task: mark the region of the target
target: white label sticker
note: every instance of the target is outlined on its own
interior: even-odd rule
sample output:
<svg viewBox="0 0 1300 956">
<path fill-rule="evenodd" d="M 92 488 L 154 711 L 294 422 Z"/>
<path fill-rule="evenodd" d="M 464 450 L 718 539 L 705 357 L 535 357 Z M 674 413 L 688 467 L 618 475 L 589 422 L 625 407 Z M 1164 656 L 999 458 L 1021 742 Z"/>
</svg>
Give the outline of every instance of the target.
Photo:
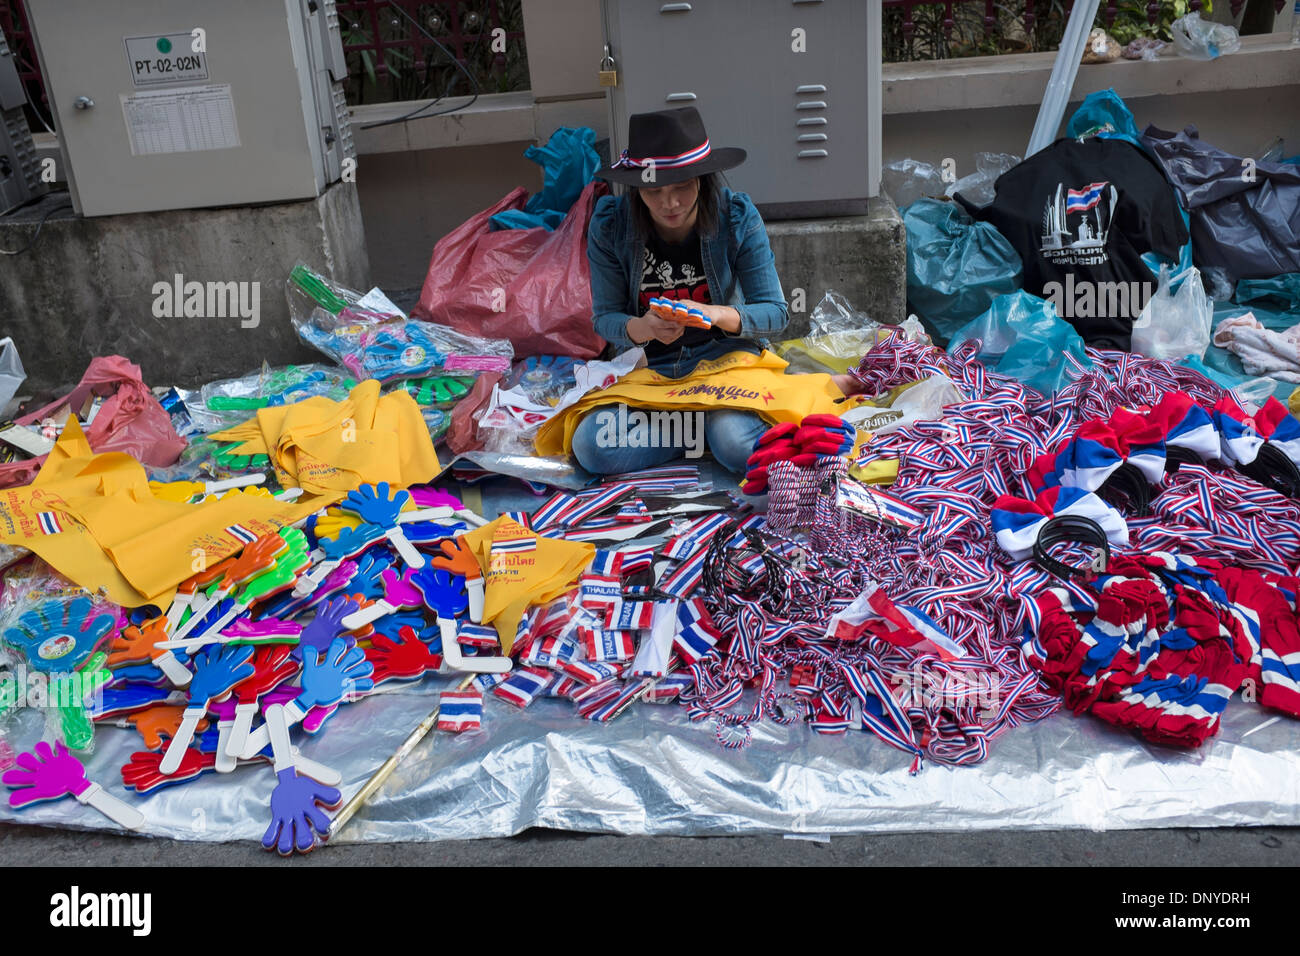
<svg viewBox="0 0 1300 956">
<path fill-rule="evenodd" d="M 204 86 L 153 91 L 120 96 L 133 156 L 232 148 L 240 145 L 230 84 L 217 84 Z"/>
<path fill-rule="evenodd" d="M 135 87 L 157 86 L 161 84 L 207 80 L 209 76 L 205 51 L 195 51 L 196 39 L 191 31 L 174 34 L 124 38 L 128 63 Z"/>
</svg>

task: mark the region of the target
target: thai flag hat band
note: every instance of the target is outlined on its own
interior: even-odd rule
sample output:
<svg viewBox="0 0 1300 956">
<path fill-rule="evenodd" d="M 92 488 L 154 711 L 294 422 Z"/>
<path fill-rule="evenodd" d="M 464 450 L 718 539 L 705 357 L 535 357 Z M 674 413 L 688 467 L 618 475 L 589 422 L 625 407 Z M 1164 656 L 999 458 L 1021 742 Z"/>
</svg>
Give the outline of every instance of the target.
<svg viewBox="0 0 1300 956">
<path fill-rule="evenodd" d="M 608 169 L 597 170 L 595 175 L 612 182 L 639 187 L 652 187 L 673 184 L 740 165 L 748 155 L 743 148 L 713 148 L 698 110 L 692 106 L 634 115 L 629 118 L 627 147 Z"/>
</svg>

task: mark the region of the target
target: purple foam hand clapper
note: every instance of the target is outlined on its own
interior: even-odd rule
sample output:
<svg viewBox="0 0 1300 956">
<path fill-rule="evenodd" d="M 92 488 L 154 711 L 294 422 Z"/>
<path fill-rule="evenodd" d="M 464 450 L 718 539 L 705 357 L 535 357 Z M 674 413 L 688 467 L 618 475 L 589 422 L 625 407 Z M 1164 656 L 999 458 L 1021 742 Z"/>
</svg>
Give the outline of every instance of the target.
<svg viewBox="0 0 1300 956">
<path fill-rule="evenodd" d="M 360 606 L 357 601 L 345 597 L 329 601 L 319 608 L 314 618 L 306 625 L 301 633 L 296 656 L 301 657 L 310 652 L 318 657 L 327 650 L 334 640 L 341 637 L 349 629 L 343 623 L 345 619 L 357 612 Z"/>
<path fill-rule="evenodd" d="M 194 656 L 194 674 L 189 687 L 190 701 L 183 713 L 183 719 L 164 756 L 159 769 L 163 774 L 170 774 L 178 768 L 193 737 L 198 722 L 206 713 L 210 702 L 224 698 L 241 681 L 253 675 L 255 670 L 252 660 L 255 649 L 251 646 L 211 646 Z"/>
<path fill-rule="evenodd" d="M 282 708 L 287 727 L 300 722 L 313 707 L 337 704 L 347 697 L 361 695 L 373 688 L 373 665 L 366 659 L 363 651 L 340 636 L 332 641 L 324 658 L 317 658 L 315 653 L 304 650 L 300 694 Z M 251 733 L 241 756 L 248 760 L 270 742 L 269 718 L 268 723 Z"/>
<path fill-rule="evenodd" d="M 412 584 L 412 576 L 420 572 L 409 568 L 400 576 L 395 569 L 389 568 L 382 573 L 381 577 L 384 587 L 384 598 L 375 602 L 343 619 L 341 624 L 345 630 L 355 630 L 373 622 L 384 616 L 403 610 L 407 610 L 421 607 L 424 603 L 422 592 Z"/>
<path fill-rule="evenodd" d="M 283 619 L 291 619 L 331 598 L 346 591 L 359 570 L 358 563 L 350 559 L 344 561 L 328 572 L 320 583 L 310 593 L 303 595 L 292 594 L 284 596 L 289 599 L 278 599 L 278 603 L 269 609 L 273 614 Z"/>
<path fill-rule="evenodd" d="M 391 494 L 387 481 L 374 485 L 364 485 L 348 494 L 345 500 L 339 505 L 340 509 L 357 515 L 363 522 L 380 527 L 407 567 L 418 569 L 424 566 L 425 558 L 410 542 L 401 531 L 400 520 L 402 509 L 411 495 L 402 489 Z"/>
<path fill-rule="evenodd" d="M 477 673 L 505 673 L 511 670 L 513 665 L 510 657 L 463 656 L 457 638 L 455 617 L 468 608 L 468 596 L 465 589 L 465 578 L 442 569 L 426 568 L 413 577 L 412 583 L 420 590 L 425 606 L 436 614 L 440 632 L 443 656 L 448 668 L 459 671 Z"/>
<path fill-rule="evenodd" d="M 294 852 L 307 853 L 315 847 L 317 840 L 328 837 L 330 821 L 320 807 L 334 808 L 342 801 L 339 789 L 324 786 L 305 776 L 300 776 L 292 766 L 277 772 L 277 784 L 271 795 L 271 820 L 261 843 L 266 850 L 276 849 L 281 856 L 289 856 Z"/>
<path fill-rule="evenodd" d="M 71 794 L 82 804 L 91 806 L 127 829 L 138 829 L 146 822 L 142 813 L 104 791 L 100 786 L 87 780 L 84 765 L 60 742 L 54 750 L 45 741 L 37 744 L 34 751 L 20 754 L 16 758 L 17 768 L 6 771 L 1 779 L 8 787 L 15 788 L 9 799 L 10 806 L 19 809 L 37 802 L 54 800 Z"/>
<path fill-rule="evenodd" d="M 380 541 L 385 540 L 385 529 L 375 524 L 364 523 L 355 528 L 342 528 L 334 538 L 323 538 L 318 541 L 318 547 L 309 555 L 316 564 L 308 573 L 301 576 L 292 591 L 296 597 L 305 597 L 313 594 L 334 570 Z"/>
</svg>

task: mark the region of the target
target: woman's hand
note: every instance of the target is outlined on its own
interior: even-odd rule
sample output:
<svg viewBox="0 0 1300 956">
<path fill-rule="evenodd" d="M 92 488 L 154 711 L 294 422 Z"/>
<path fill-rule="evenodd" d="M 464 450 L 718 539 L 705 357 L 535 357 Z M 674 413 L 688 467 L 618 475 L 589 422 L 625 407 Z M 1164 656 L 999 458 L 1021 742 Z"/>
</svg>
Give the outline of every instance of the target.
<svg viewBox="0 0 1300 956">
<path fill-rule="evenodd" d="M 689 308 L 695 308 L 704 313 L 714 327 L 733 335 L 740 333 L 741 329 L 740 313 L 734 307 L 700 303 L 692 301 L 682 303 Z"/>
<path fill-rule="evenodd" d="M 665 344 L 670 344 L 680 338 L 684 331 L 684 326 L 672 321 L 663 319 L 648 311 L 645 315 L 629 319 L 626 326 L 627 335 L 634 343 L 645 344 L 653 339 Z"/>
</svg>

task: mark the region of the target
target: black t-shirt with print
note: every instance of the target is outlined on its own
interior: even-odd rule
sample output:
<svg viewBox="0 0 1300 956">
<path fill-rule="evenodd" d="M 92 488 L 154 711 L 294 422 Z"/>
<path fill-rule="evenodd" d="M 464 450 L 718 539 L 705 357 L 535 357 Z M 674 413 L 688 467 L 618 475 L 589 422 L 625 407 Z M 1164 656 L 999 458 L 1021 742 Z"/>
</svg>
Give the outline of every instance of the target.
<svg viewBox="0 0 1300 956">
<path fill-rule="evenodd" d="M 1074 139 L 1059 140 L 1000 176 L 995 185 L 996 197 L 990 205 L 979 210 L 963 203 L 976 219 L 990 222 L 1015 247 L 1024 264 L 1024 290 L 1055 302 L 1059 314 L 1076 328 L 1087 345 L 1130 349 L 1132 325 L 1157 282 L 1140 257 L 1150 250 L 1175 260 L 1188 238 L 1175 191 L 1154 161 L 1139 148 L 1124 140 L 1092 138 L 1081 142 Z"/>
<path fill-rule="evenodd" d="M 650 298 L 661 297 L 676 300 L 692 300 L 699 303 L 712 304 L 706 275 L 703 266 L 701 241 L 695 229 L 680 243 L 667 242 L 652 229 L 647 239 L 638 302 L 642 315 L 649 311 Z M 643 345 L 649 364 L 654 365 L 657 358 L 676 353 L 682 348 L 728 337 L 721 329 L 686 328 L 681 336 L 669 345 L 653 340 Z"/>
</svg>

